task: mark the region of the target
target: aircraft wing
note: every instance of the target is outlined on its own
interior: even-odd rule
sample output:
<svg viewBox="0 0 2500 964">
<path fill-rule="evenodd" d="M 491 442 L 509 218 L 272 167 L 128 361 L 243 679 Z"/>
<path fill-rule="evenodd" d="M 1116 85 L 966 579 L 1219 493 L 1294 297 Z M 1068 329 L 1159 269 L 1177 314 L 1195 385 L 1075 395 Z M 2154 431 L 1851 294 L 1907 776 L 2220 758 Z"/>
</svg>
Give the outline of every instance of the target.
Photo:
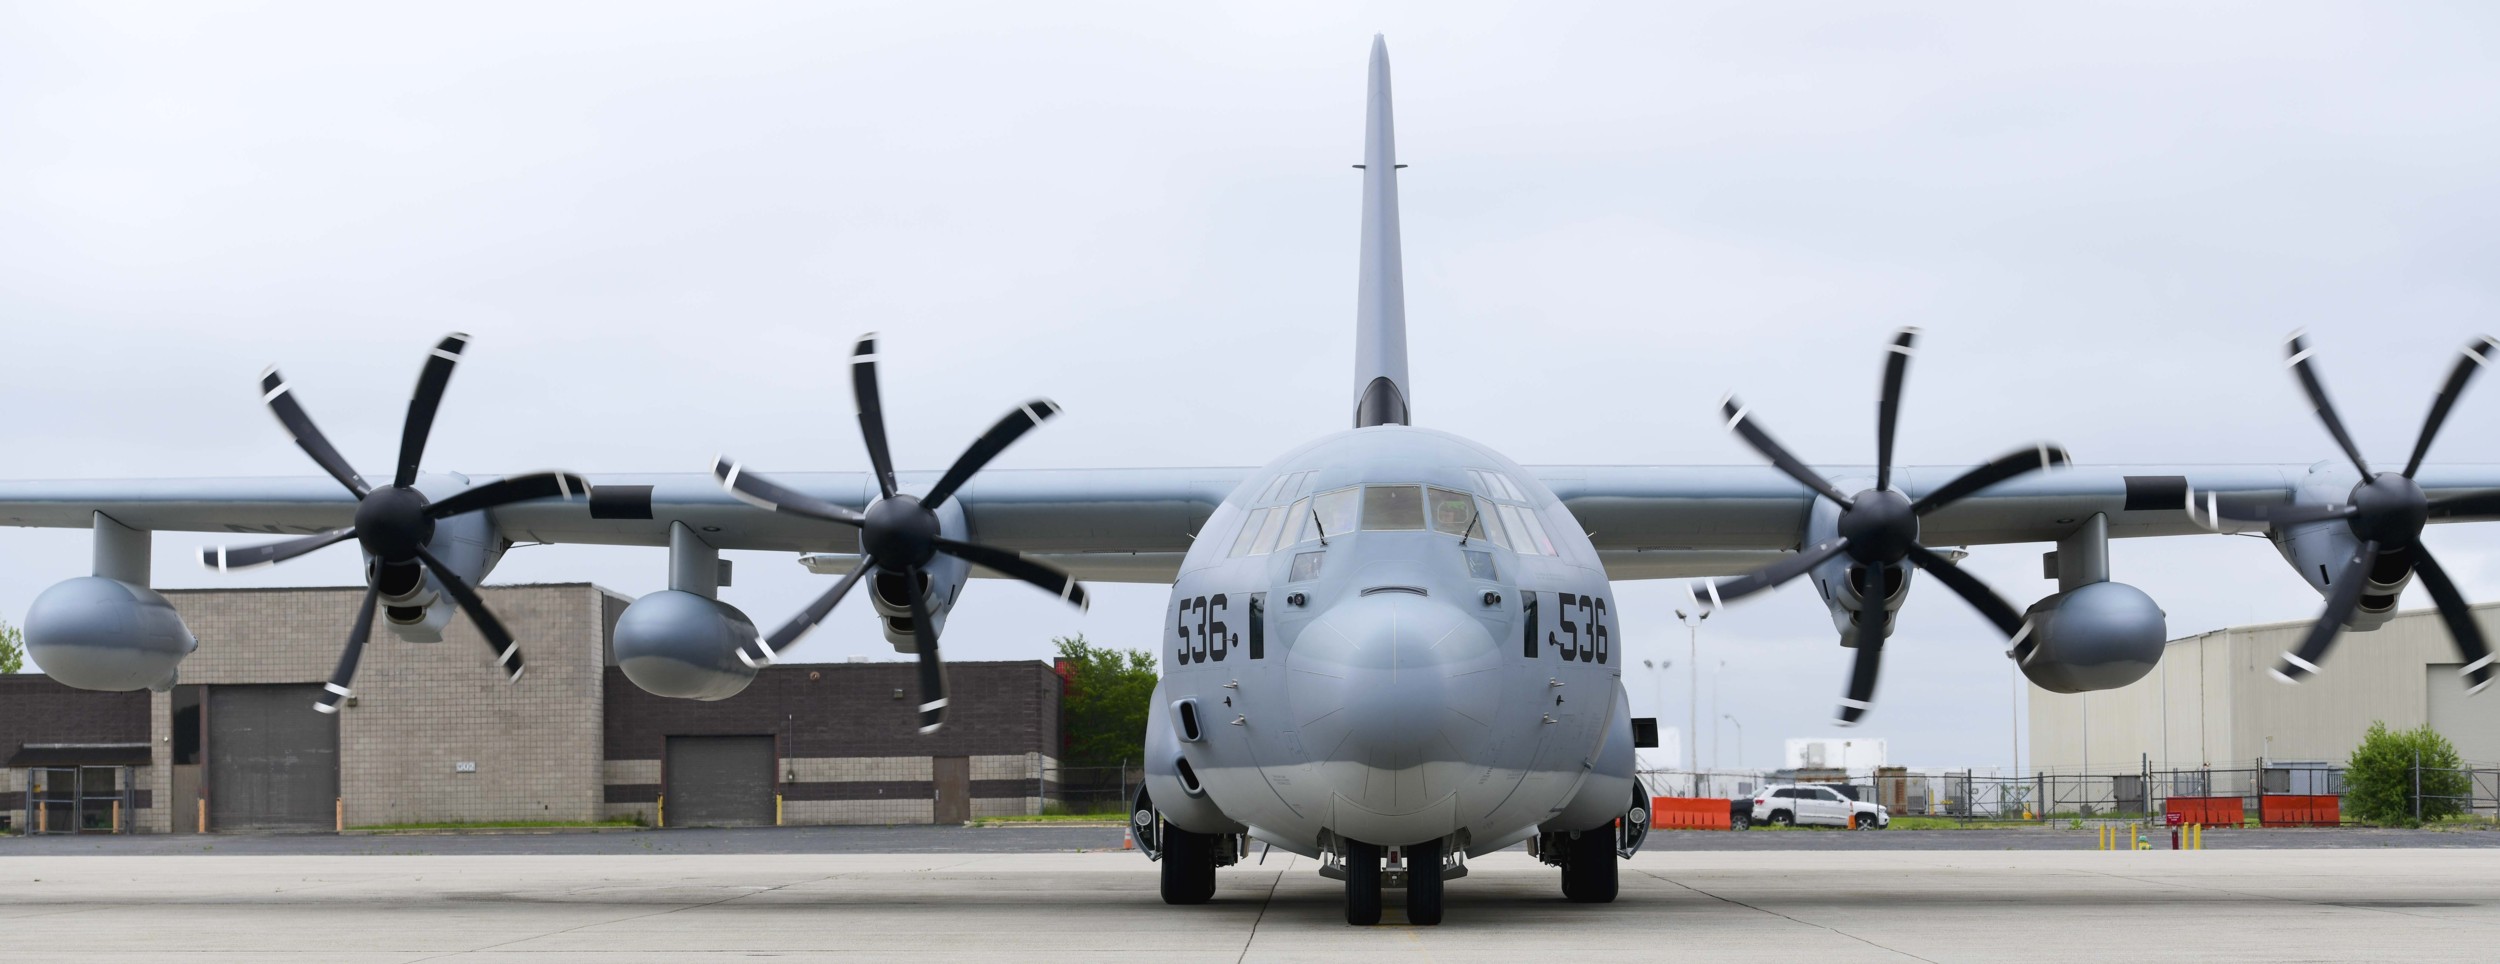
<svg viewBox="0 0 2500 964">
<path fill-rule="evenodd" d="M 1148 573 L 1176 567 L 1198 529 L 1250 468 L 1207 469 L 994 470 L 981 473 L 958 494 L 974 539 L 999 547 L 1039 554 L 1084 576 L 1090 556 L 1134 582 L 1143 558 Z M 855 529 L 757 509 L 731 498 L 708 473 L 642 475 L 592 475 L 589 499 L 533 501 L 490 510 L 497 529 L 514 542 L 666 546 L 671 521 L 684 521 L 717 549 L 854 552 Z M 96 511 L 130 527 L 147 530 L 289 534 L 315 532 L 351 523 L 356 502 L 337 482 L 316 476 L 290 478 L 0 482 L 0 525 L 88 528 Z M 872 490 L 867 472 L 775 473 L 774 481 L 854 509 L 866 505 Z M 420 485 L 436 500 L 496 477 L 428 476 Z M 900 473 L 906 488 L 926 490 L 940 473 Z"/>
<path fill-rule="evenodd" d="M 1574 513 L 1616 580 L 1741 574 L 1801 545 L 1813 494 L 1774 468 L 1763 466 L 1543 466 L 1530 468 Z M 2106 515 L 2112 538 L 2211 533 L 2184 509 L 2190 491 L 2202 502 L 2211 492 L 2227 511 L 2290 503 L 2302 487 L 2326 484 L 2339 500 L 2355 478 L 2339 463 L 2313 465 L 2073 466 L 2032 473 L 1990 488 L 1922 518 L 1922 541 L 1936 547 L 2057 541 L 2095 513 Z M 2416 478 L 2431 499 L 2500 489 L 2500 465 L 2425 466 Z M 1897 468 L 1895 483 L 1913 501 L 1969 470 L 1958 466 Z M 1832 478 L 1874 477 L 1872 466 L 1820 468 Z M 2470 521 L 2478 517 L 2459 515 L 2431 521 Z"/>
</svg>

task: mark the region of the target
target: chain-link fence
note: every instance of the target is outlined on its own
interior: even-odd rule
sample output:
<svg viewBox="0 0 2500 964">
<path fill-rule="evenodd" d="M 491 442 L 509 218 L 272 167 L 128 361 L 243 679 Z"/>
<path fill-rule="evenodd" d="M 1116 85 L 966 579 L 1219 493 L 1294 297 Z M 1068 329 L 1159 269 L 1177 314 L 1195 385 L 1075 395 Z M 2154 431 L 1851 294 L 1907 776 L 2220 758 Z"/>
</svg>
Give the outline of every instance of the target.
<svg viewBox="0 0 2500 964">
<path fill-rule="evenodd" d="M 1116 766 L 1075 767 L 1050 766 L 1045 768 L 1043 778 L 1045 812 L 1055 814 L 1098 814 L 1125 815 L 1142 778 L 1142 769 L 1133 763 Z"/>
<path fill-rule="evenodd" d="M 1772 785 L 1802 783 L 1830 786 L 1853 798 L 1882 804 L 1895 816 L 1928 816 L 1967 820 L 2044 821 L 2083 819 L 2159 820 L 2174 799 L 2194 798 L 2226 805 L 2234 799 L 2249 819 L 2257 819 L 2288 798 L 2343 797 L 2346 788 L 2344 768 L 2320 763 L 2280 764 L 2222 768 L 2156 769 L 2145 765 L 2131 772 L 2043 771 L 2018 775 L 1971 769 L 1922 769 L 1887 767 L 1861 771 L 1821 770 L 1734 771 L 1657 770 L 1639 774 L 1652 795 L 1741 799 Z M 2500 767 L 2472 766 L 2446 771 L 2424 767 L 2423 774 L 2446 772 L 2462 775 L 2460 794 L 2424 793 L 2420 799 L 2453 801 L 2464 814 L 2500 819 Z"/>
</svg>

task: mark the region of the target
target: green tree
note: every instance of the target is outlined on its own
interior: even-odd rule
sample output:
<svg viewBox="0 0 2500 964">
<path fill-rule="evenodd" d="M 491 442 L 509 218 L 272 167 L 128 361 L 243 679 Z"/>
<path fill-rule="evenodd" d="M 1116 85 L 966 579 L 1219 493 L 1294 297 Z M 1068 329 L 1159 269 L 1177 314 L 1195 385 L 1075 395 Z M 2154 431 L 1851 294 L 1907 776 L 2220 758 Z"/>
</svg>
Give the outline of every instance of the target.
<svg viewBox="0 0 2500 964">
<path fill-rule="evenodd" d="M 2375 720 L 2348 760 L 2345 776 L 2345 805 L 2348 815 L 2366 822 L 2391 825 L 2414 824 L 2417 759 L 2419 768 L 2420 816 L 2427 820 L 2461 812 L 2458 799 L 2469 791 L 2468 776 L 2460 770 L 2460 757 L 2451 743 L 2426 724 L 2411 730 L 2391 731 L 2383 722 Z"/>
<path fill-rule="evenodd" d="M 23 669 L 24 659 L 23 633 L 21 629 L 0 620 L 0 673 L 17 673 Z"/>
<path fill-rule="evenodd" d="M 1143 735 L 1157 677 L 1153 653 L 1094 646 L 1080 635 L 1053 639 L 1067 674 L 1067 687 L 1062 703 L 1063 765 L 1074 767 L 1114 766 L 1143 759 Z"/>
</svg>

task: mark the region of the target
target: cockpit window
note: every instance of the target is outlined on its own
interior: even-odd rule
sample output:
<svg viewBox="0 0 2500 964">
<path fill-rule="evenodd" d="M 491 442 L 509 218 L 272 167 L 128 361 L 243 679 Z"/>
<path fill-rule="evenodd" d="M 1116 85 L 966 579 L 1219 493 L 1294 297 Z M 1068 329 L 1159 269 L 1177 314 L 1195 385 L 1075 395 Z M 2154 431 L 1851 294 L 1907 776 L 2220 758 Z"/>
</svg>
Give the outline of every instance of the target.
<svg viewBox="0 0 2500 964">
<path fill-rule="evenodd" d="M 1556 555 L 1555 550 L 1534 511 L 1506 505 L 1499 509 L 1506 527 L 1511 531 L 1515 550 L 1523 552 L 1532 551 L 1542 555 Z"/>
<path fill-rule="evenodd" d="M 1513 502 L 1522 502 L 1527 501 L 1523 492 L 1513 484 L 1506 474 L 1498 471 L 1471 469 L 1467 471 L 1482 493 L 1494 499 Z"/>
<path fill-rule="evenodd" d="M 1228 556 L 1237 557 L 1252 554 L 1262 527 L 1274 519 L 1278 510 L 1274 508 L 1260 508 L 1249 512 L 1238 536 L 1230 548 Z"/>
<path fill-rule="evenodd" d="M 1506 549 L 1515 549 L 1494 506 L 1480 497 L 1474 500 L 1478 516 L 1476 538 L 1488 539 L 1497 546 Z"/>
<path fill-rule="evenodd" d="M 1362 527 L 1367 530 L 1415 530 L 1425 528 L 1422 486 L 1417 485 L 1371 485 L 1364 488 Z"/>
<path fill-rule="evenodd" d="M 1271 523 L 1271 528 L 1263 532 L 1262 539 L 1258 552 L 1265 553 L 1294 544 L 1300 540 L 1296 537 L 1307 527 L 1310 499 L 1301 499 L 1281 511 Z"/>
<path fill-rule="evenodd" d="M 1311 499 L 1308 509 L 1296 523 L 1301 526 L 1301 534 L 1297 542 L 1315 540 L 1349 532 L 1354 529 L 1357 516 L 1359 487 L 1349 487 L 1318 494 Z"/>
<path fill-rule="evenodd" d="M 1426 493 L 1431 527 L 1436 531 L 1465 537 L 1483 535 L 1477 516 L 1476 502 L 1469 494 L 1436 487 L 1426 487 Z"/>
<path fill-rule="evenodd" d="M 1272 552 L 1276 546 L 1279 534 L 1289 516 L 1290 508 L 1272 508 L 1264 511 L 1266 515 L 1257 530 L 1257 539 L 1250 549 L 1253 554 L 1264 554 Z"/>
</svg>

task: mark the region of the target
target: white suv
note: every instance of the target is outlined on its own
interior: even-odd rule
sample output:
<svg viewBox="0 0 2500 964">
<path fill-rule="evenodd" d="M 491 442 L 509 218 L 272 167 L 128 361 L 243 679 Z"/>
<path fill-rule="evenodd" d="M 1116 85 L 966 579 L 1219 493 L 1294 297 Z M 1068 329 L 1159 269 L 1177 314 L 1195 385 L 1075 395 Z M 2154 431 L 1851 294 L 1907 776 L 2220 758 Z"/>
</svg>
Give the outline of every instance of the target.
<svg viewBox="0 0 2500 964">
<path fill-rule="evenodd" d="M 1763 788 L 1755 794 L 1751 816 L 1752 823 L 1838 826 L 1856 829 L 1880 829 L 1888 826 L 1890 818 L 1887 809 L 1878 804 L 1853 800 L 1829 787 L 1809 785 L 1783 785 Z"/>
</svg>

